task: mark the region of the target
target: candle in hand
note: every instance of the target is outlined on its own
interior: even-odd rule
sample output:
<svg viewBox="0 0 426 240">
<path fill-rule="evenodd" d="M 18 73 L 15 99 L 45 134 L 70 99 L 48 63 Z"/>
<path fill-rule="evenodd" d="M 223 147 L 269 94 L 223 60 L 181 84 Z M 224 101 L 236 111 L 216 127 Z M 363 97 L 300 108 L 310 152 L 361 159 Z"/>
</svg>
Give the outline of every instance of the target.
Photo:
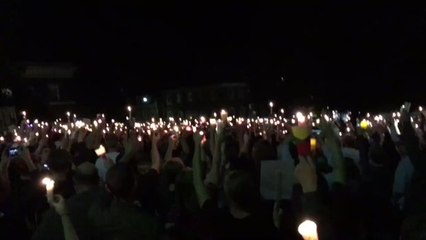
<svg viewBox="0 0 426 240">
<path fill-rule="evenodd" d="M 318 240 L 317 230 L 317 226 L 315 222 L 308 220 L 306 220 L 300 224 L 298 228 L 298 231 L 301 236 L 302 234 L 303 239 L 306 240 Z"/>
<path fill-rule="evenodd" d="M 226 112 L 223 108 L 221 111 L 221 118 L 222 122 L 226 123 L 228 118 L 228 115 L 227 110 Z"/>
<path fill-rule="evenodd" d="M 312 138 L 310 139 L 310 143 L 311 151 L 314 152 L 316 150 L 317 146 L 317 140 L 316 138 Z"/>
<path fill-rule="evenodd" d="M 46 194 L 48 202 L 52 202 L 54 198 L 54 192 L 53 194 L 54 185 L 55 181 L 49 178 L 50 177 L 45 177 L 44 179 L 43 177 L 42 183 L 45 185 L 46 189 Z"/>
</svg>

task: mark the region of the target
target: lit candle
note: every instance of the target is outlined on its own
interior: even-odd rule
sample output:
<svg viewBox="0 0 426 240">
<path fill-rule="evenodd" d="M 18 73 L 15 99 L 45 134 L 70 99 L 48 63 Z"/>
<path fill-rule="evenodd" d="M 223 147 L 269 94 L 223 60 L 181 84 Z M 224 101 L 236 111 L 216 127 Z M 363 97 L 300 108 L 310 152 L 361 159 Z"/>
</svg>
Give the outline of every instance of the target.
<svg viewBox="0 0 426 240">
<path fill-rule="evenodd" d="M 127 111 L 128 109 L 129 114 L 128 117 L 130 121 L 132 117 L 132 107 L 131 106 L 127 106 Z"/>
<path fill-rule="evenodd" d="M 222 109 L 220 115 L 221 113 L 221 118 L 223 122 L 226 122 L 228 117 L 228 114 L 226 110 Z"/>
<path fill-rule="evenodd" d="M 312 138 L 310 139 L 310 143 L 311 151 L 314 152 L 316 150 L 317 146 L 317 140 L 316 138 Z"/>
<path fill-rule="evenodd" d="M 302 234 L 303 239 L 306 240 L 318 240 L 317 227 L 316 223 L 312 221 L 308 220 L 306 220 L 300 224 L 298 228 L 298 231 L 301 236 Z"/>
<path fill-rule="evenodd" d="M 55 181 L 49 178 L 50 177 L 46 177 L 42 179 L 42 184 L 44 184 L 46 188 L 46 194 L 48 201 L 48 202 L 52 202 L 54 198 L 54 192 L 53 194 L 54 185 Z"/>
<path fill-rule="evenodd" d="M 95 152 L 98 157 L 104 155 L 106 152 L 106 150 L 104 146 L 102 145 L 100 145 L 96 150 L 95 148 Z"/>
<path fill-rule="evenodd" d="M 273 114 L 273 108 L 274 104 L 271 100 L 271 102 L 269 102 L 270 112 L 271 117 Z"/>
<path fill-rule="evenodd" d="M 68 124 L 70 121 L 70 117 L 71 115 L 69 111 L 67 112 L 66 112 Z"/>
<path fill-rule="evenodd" d="M 21 113 L 24 119 L 26 119 L 26 114 L 27 116 L 26 111 L 22 111 Z"/>
</svg>

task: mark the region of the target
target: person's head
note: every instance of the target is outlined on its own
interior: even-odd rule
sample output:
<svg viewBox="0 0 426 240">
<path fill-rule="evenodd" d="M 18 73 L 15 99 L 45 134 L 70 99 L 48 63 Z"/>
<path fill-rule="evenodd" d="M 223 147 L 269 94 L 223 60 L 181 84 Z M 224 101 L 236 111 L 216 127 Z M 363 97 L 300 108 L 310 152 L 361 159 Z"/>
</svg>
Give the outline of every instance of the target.
<svg viewBox="0 0 426 240">
<path fill-rule="evenodd" d="M 275 148 L 267 141 L 265 140 L 260 140 L 254 144 L 252 151 L 252 157 L 257 163 L 264 160 L 269 160 L 276 159 L 276 152 Z"/>
<path fill-rule="evenodd" d="M 72 156 L 66 151 L 61 149 L 57 149 L 51 151 L 48 158 L 47 163 L 52 173 L 53 178 L 57 181 L 60 181 L 65 179 L 67 175 L 71 170 L 72 164 Z"/>
<path fill-rule="evenodd" d="M 105 147 L 108 152 L 113 151 L 117 151 L 119 147 L 119 138 L 114 134 L 108 134 L 106 135 L 105 136 Z"/>
<path fill-rule="evenodd" d="M 225 141 L 223 147 L 224 162 L 229 163 L 238 158 L 239 152 L 239 145 L 237 141 L 231 136 L 226 136 Z"/>
<path fill-rule="evenodd" d="M 259 193 L 255 183 L 253 177 L 249 172 L 241 170 L 236 170 L 228 173 L 225 178 L 224 185 L 224 190 L 226 198 L 230 207 L 236 209 L 247 212 L 253 212 L 259 199 Z"/>
<path fill-rule="evenodd" d="M 356 138 L 354 136 L 350 135 L 347 135 L 343 137 L 342 142 L 342 147 L 353 148 L 355 149 L 356 147 Z"/>
<path fill-rule="evenodd" d="M 41 164 L 46 164 L 48 161 L 51 150 L 50 147 L 46 146 L 44 147 L 43 147 L 41 152 L 40 155 Z"/>
<path fill-rule="evenodd" d="M 176 181 L 176 177 L 180 174 L 184 167 L 183 160 L 177 157 L 175 157 L 165 162 L 163 168 L 163 172 L 167 183 L 174 184 Z"/>
<path fill-rule="evenodd" d="M 399 142 L 399 143 L 396 144 L 396 148 L 397 150 L 401 157 L 402 156 L 406 156 L 407 154 L 407 153 L 405 145 Z"/>
<path fill-rule="evenodd" d="M 106 186 L 110 193 L 116 197 L 121 199 L 128 200 L 132 198 L 136 182 L 135 177 L 130 167 L 126 164 L 122 163 L 118 163 L 109 169 L 106 175 Z"/>
<path fill-rule="evenodd" d="M 369 151 L 369 155 L 371 160 L 374 164 L 378 164 L 381 165 L 385 163 L 386 159 L 386 155 L 383 149 L 379 146 L 372 146 Z"/>
<path fill-rule="evenodd" d="M 87 162 L 85 162 L 81 164 L 75 169 L 73 179 L 75 188 L 77 192 L 82 192 L 95 187 L 99 186 L 99 177 L 97 169 L 94 164 Z"/>
</svg>

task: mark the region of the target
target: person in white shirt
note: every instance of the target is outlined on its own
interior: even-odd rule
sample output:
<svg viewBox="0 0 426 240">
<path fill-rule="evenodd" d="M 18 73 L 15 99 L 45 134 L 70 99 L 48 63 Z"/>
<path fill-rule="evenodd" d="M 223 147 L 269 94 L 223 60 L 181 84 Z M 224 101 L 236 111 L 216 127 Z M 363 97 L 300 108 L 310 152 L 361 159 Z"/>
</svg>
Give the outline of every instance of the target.
<svg viewBox="0 0 426 240">
<path fill-rule="evenodd" d="M 414 167 L 411 161 L 407 155 L 405 154 L 405 150 L 403 146 L 398 146 L 398 150 L 401 156 L 401 159 L 396 169 L 394 177 L 393 192 L 394 199 L 395 201 L 399 206 L 402 211 L 404 204 L 404 195 L 411 181 L 412 176 L 414 172 Z"/>
<path fill-rule="evenodd" d="M 99 176 L 101 180 L 101 181 L 105 182 L 107 172 L 110 167 L 116 164 L 117 160 L 117 157 L 120 153 L 118 149 L 119 147 L 119 139 L 114 135 L 107 135 L 105 138 L 105 145 L 107 153 L 103 156 L 100 157 L 96 160 L 95 165 L 98 171 Z"/>
</svg>

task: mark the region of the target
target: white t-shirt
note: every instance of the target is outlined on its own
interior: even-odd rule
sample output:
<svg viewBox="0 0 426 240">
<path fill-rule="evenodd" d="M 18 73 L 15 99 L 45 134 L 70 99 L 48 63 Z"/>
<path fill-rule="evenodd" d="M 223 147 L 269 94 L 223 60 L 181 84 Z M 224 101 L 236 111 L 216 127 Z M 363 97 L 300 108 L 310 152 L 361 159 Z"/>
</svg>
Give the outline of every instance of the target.
<svg viewBox="0 0 426 240">
<path fill-rule="evenodd" d="M 106 175 L 107 172 L 109 168 L 106 163 L 104 158 L 101 157 L 97 159 L 95 165 L 98 170 L 98 172 L 99 176 L 102 181 L 105 181 Z M 119 152 L 110 152 L 105 155 L 110 159 L 111 159 L 114 164 L 116 164 L 116 159 L 119 154 Z"/>
<path fill-rule="evenodd" d="M 290 153 L 289 144 L 285 143 L 281 143 L 281 144 L 277 146 L 277 152 L 278 160 L 284 162 L 284 170 L 286 175 L 286 179 L 289 179 L 289 183 L 287 183 L 291 185 L 287 187 L 283 187 L 283 193 L 284 196 L 288 196 L 288 199 L 290 199 L 292 195 L 292 186 L 297 182 L 294 173 L 295 169 L 294 160 Z M 284 190 L 285 189 L 287 189 L 287 192 Z"/>
<path fill-rule="evenodd" d="M 393 193 L 396 194 L 404 194 L 406 191 L 411 181 L 412 176 L 414 172 L 414 167 L 410 159 L 406 156 L 405 156 L 399 162 L 395 172 L 393 188 Z M 401 208 L 403 207 L 404 201 L 404 197 L 403 197 L 398 200 L 398 202 Z"/>
</svg>

